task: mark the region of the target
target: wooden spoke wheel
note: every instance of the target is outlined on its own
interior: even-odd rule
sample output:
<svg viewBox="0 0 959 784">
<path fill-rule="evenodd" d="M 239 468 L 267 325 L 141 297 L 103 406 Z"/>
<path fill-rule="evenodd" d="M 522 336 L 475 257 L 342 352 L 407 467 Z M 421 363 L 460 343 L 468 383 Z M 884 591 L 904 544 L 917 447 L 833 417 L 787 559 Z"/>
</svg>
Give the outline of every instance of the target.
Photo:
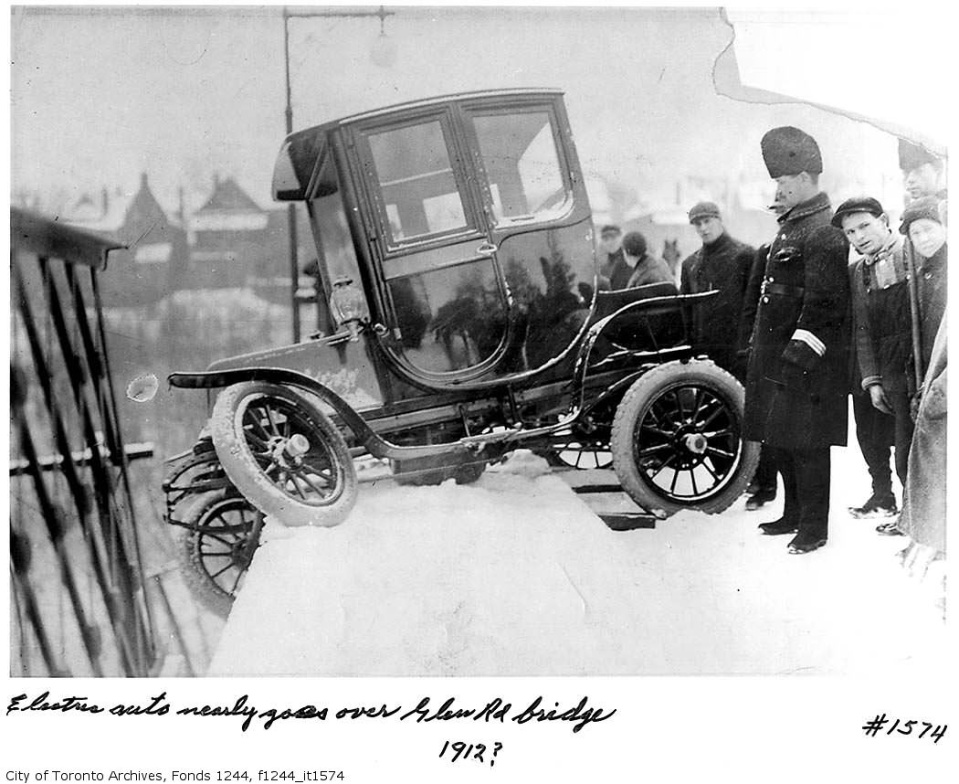
<svg viewBox="0 0 959 784">
<path fill-rule="evenodd" d="M 559 434 L 555 445 L 545 451 L 544 455 L 548 463 L 555 467 L 562 467 L 580 470 L 601 469 L 611 468 L 613 461 L 613 456 L 608 440 L 593 438 L 573 432 Z"/>
<path fill-rule="evenodd" d="M 658 367 L 638 379 L 628 391 L 617 409 L 611 441 L 616 472 L 623 487 L 639 505 L 647 509 L 661 509 L 669 513 L 689 508 L 714 514 L 727 508 L 742 494 L 752 477 L 759 457 L 759 445 L 743 441 L 741 435 L 744 395 L 741 385 L 729 374 L 710 361 L 671 362 Z"/>
<path fill-rule="evenodd" d="M 178 521 L 192 527 L 183 531 L 179 538 L 178 556 L 181 562 L 185 582 L 197 598 L 212 611 L 224 617 L 228 614 L 235 598 L 241 588 L 259 541 L 263 516 L 243 498 L 220 491 L 202 493 L 185 501 L 179 506 Z"/>
<path fill-rule="evenodd" d="M 343 522 L 355 503 L 357 490 L 356 472 L 344 438 L 330 418 L 303 396 L 286 387 L 263 382 L 248 382 L 229 387 L 221 393 L 215 404 L 210 427 L 217 455 L 230 480 L 254 506 L 288 526 L 312 525 L 333 526 Z"/>
</svg>

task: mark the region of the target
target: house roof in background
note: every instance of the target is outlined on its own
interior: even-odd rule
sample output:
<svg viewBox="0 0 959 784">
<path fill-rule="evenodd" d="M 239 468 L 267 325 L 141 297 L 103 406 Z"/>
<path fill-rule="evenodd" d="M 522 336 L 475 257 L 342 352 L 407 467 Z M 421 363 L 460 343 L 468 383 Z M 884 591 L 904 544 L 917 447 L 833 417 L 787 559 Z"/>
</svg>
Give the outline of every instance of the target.
<svg viewBox="0 0 959 784">
<path fill-rule="evenodd" d="M 238 184 L 232 176 L 221 179 L 217 176 L 214 181 L 214 190 L 210 197 L 196 213 L 216 211 L 221 212 L 255 212 L 260 213 L 265 212 Z"/>
</svg>

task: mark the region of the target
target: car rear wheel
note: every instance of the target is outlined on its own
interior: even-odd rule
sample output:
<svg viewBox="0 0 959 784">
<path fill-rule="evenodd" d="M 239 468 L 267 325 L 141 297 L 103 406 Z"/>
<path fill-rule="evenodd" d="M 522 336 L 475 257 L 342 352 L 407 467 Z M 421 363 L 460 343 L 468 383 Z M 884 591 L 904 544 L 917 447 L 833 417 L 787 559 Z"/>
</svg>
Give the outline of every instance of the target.
<svg viewBox="0 0 959 784">
<path fill-rule="evenodd" d="M 300 394 L 286 387 L 264 382 L 247 382 L 227 388 L 220 394 L 214 407 L 210 428 L 217 455 L 229 479 L 254 506 L 288 526 L 335 526 L 345 519 L 355 503 L 357 492 L 356 472 L 344 438 L 330 418 Z"/>
<path fill-rule="evenodd" d="M 242 584 L 259 542 L 259 536 L 262 525 L 262 516 L 244 499 L 221 490 L 199 494 L 184 500 L 177 508 L 177 522 L 190 527 L 182 529 L 178 536 L 177 554 L 185 583 L 197 599 L 216 614 L 226 617 Z"/>
<path fill-rule="evenodd" d="M 709 361 L 696 360 L 688 362 L 670 362 L 655 368 L 638 379 L 629 389 L 617 409 L 613 425 L 611 441 L 614 468 L 623 487 L 636 503 L 649 511 L 660 510 L 670 514 L 687 508 L 714 514 L 725 510 L 743 493 L 755 470 L 759 456 L 759 445 L 741 440 L 744 394 L 742 386 L 728 373 Z"/>
<path fill-rule="evenodd" d="M 604 469 L 612 467 L 613 457 L 608 441 L 569 431 L 557 435 L 555 443 L 541 453 L 552 467 L 569 468 L 580 470 Z"/>
</svg>

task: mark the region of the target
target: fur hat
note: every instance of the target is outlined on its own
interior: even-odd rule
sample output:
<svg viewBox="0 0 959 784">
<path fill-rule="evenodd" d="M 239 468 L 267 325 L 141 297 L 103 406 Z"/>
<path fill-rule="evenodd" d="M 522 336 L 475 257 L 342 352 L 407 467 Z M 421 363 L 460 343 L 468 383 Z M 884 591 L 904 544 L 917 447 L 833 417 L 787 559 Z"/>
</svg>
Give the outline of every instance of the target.
<svg viewBox="0 0 959 784">
<path fill-rule="evenodd" d="M 814 138 L 798 128 L 790 126 L 782 126 L 768 131 L 761 140 L 762 155 L 770 177 L 774 179 L 786 175 L 797 175 L 803 171 L 818 174 L 823 171 L 822 157 L 817 143 Z"/>
</svg>

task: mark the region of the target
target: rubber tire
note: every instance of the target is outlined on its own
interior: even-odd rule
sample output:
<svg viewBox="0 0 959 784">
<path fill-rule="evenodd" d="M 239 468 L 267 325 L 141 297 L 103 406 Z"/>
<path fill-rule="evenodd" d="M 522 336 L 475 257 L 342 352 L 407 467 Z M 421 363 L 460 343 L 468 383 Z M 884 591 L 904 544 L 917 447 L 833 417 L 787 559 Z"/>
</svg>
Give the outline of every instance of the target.
<svg viewBox="0 0 959 784">
<path fill-rule="evenodd" d="M 741 441 L 741 456 L 732 478 L 714 495 L 696 502 L 682 503 L 661 496 L 637 467 L 633 453 L 633 434 L 638 419 L 644 415 L 649 405 L 671 387 L 696 383 L 723 397 L 727 401 L 732 400 L 741 426 L 744 409 L 744 389 L 733 376 L 709 360 L 693 360 L 688 362 L 674 361 L 658 366 L 642 376 L 629 388 L 616 410 L 610 442 L 613 455 L 613 466 L 623 488 L 640 507 L 649 511 L 662 510 L 667 516 L 688 509 L 714 514 L 726 510 L 742 495 L 752 478 L 759 460 L 759 443 Z"/>
<path fill-rule="evenodd" d="M 233 605 L 234 597 L 213 581 L 205 570 L 200 553 L 201 532 L 180 527 L 176 535 L 176 557 L 180 564 L 182 577 L 186 586 L 202 605 L 223 618 L 227 617 Z M 223 490 L 197 494 L 181 502 L 174 514 L 178 521 L 188 525 L 199 525 L 207 513 L 214 507 L 228 499 L 241 502 L 245 501 Z"/>
<path fill-rule="evenodd" d="M 215 449 L 226 474 L 241 493 L 263 513 L 290 527 L 307 526 L 333 527 L 344 521 L 354 506 L 357 495 L 358 482 L 354 465 L 344 438 L 331 419 L 304 396 L 287 387 L 266 382 L 246 382 L 226 388 L 218 397 L 209 423 Z M 282 400 L 299 408 L 299 413 L 310 421 L 311 428 L 310 439 L 321 438 L 330 452 L 337 475 L 338 492 L 322 505 L 301 503 L 278 488 L 262 470 L 252 455 L 236 419 L 244 402 L 252 396 L 268 397 Z"/>
</svg>

